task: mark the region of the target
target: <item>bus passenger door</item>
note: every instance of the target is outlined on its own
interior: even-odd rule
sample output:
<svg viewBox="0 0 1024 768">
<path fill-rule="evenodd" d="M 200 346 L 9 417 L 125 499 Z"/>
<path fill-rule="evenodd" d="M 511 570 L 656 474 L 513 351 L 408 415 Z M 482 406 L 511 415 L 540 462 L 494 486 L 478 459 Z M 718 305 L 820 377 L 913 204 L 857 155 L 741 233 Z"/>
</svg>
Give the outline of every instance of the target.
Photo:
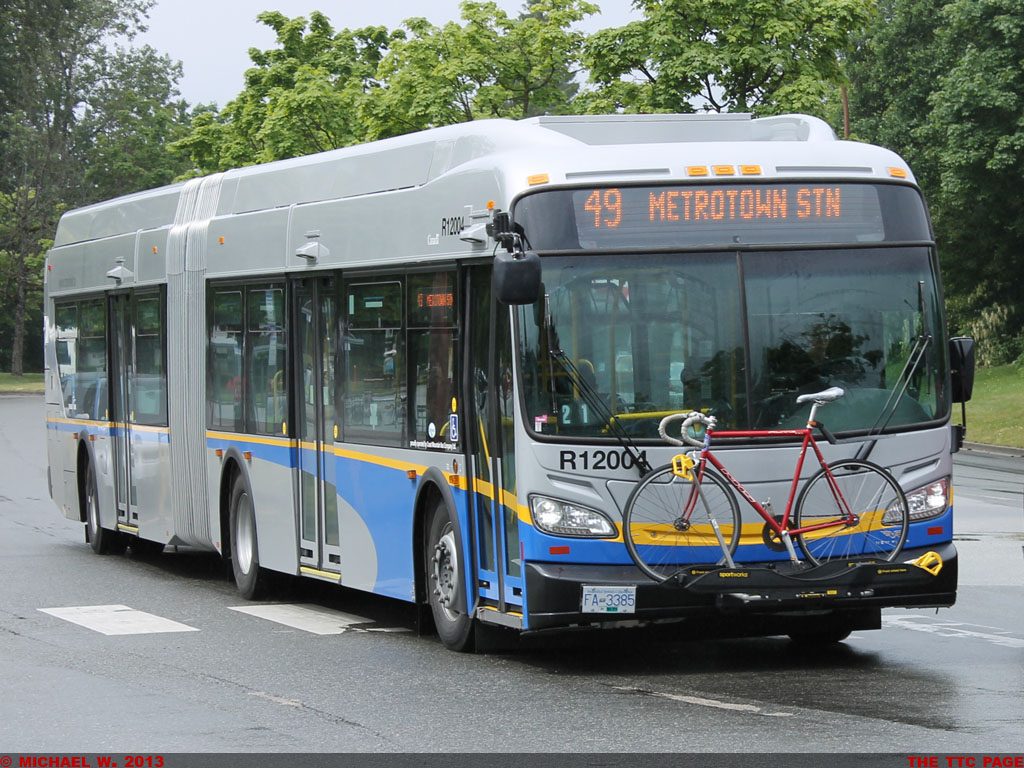
<svg viewBox="0 0 1024 768">
<path fill-rule="evenodd" d="M 514 446 L 512 356 L 509 307 L 493 300 L 491 288 L 491 270 L 488 265 L 468 269 L 467 298 L 464 303 L 467 332 L 467 369 L 468 425 L 467 444 L 472 476 L 476 574 L 477 590 L 483 604 L 509 614 L 521 614 L 523 610 L 523 583 L 520 544 Z"/>
<path fill-rule="evenodd" d="M 137 493 L 132 470 L 132 445 L 131 434 L 132 408 L 130 386 L 133 376 L 133 337 L 131 317 L 131 298 L 128 292 L 109 296 L 110 359 L 110 411 L 112 456 L 117 514 L 117 522 L 119 529 L 137 533 L 138 520 Z"/>
<path fill-rule="evenodd" d="M 335 364 L 337 345 L 337 313 L 336 282 L 332 276 L 297 280 L 293 285 L 295 320 L 294 361 L 296 404 L 296 436 L 299 444 L 297 469 L 300 534 L 300 569 L 312 575 L 333 578 L 340 576 L 340 543 L 333 445 L 337 434 Z"/>
</svg>

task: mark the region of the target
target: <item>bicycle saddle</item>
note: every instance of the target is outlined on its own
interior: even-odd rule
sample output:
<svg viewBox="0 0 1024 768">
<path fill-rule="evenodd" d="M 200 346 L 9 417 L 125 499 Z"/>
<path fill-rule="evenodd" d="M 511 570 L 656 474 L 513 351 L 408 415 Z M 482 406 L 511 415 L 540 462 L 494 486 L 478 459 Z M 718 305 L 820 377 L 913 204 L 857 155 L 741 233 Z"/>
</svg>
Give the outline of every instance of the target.
<svg viewBox="0 0 1024 768">
<path fill-rule="evenodd" d="M 801 395 L 796 400 L 796 404 L 802 404 L 806 402 L 814 402 L 819 405 L 834 401 L 842 397 L 845 393 L 844 389 L 837 387 L 832 387 L 821 392 Z"/>
</svg>

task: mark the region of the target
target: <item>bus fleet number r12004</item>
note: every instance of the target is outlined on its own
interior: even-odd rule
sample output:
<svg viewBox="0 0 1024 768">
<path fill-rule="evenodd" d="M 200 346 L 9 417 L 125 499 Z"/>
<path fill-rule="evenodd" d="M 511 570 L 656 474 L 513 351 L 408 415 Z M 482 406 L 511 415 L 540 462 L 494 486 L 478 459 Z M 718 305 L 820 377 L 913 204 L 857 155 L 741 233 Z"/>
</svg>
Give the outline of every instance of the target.
<svg viewBox="0 0 1024 768">
<path fill-rule="evenodd" d="M 564 471 L 609 470 L 629 470 L 635 468 L 637 462 L 631 454 L 625 451 L 621 451 L 597 449 L 598 450 L 560 450 L 559 468 Z M 646 451 L 640 451 L 639 456 L 643 463 L 647 462 Z"/>
</svg>

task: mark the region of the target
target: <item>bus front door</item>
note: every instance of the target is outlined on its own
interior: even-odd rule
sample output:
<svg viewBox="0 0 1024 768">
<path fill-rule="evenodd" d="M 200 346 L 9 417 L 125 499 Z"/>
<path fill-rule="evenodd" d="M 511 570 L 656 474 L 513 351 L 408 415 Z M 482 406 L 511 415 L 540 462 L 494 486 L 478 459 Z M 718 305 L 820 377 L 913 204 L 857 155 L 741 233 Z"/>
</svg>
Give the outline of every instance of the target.
<svg viewBox="0 0 1024 768">
<path fill-rule="evenodd" d="M 482 605 L 521 620 L 523 608 L 523 583 L 518 514 L 513 415 L 514 398 L 510 317 L 508 306 L 493 301 L 490 266 L 481 266 L 468 269 L 465 301 L 467 369 L 466 387 L 469 397 L 467 443 L 473 478 L 474 499 L 478 597 Z"/>
<path fill-rule="evenodd" d="M 300 540 L 300 569 L 306 574 L 335 579 L 340 577 L 340 542 L 333 446 L 339 429 L 336 413 L 336 387 L 335 364 L 337 344 L 337 311 L 336 282 L 332 276 L 296 280 L 293 284 L 295 337 L 293 345 L 296 404 L 296 436 L 299 444 L 297 468 Z"/>
<path fill-rule="evenodd" d="M 110 357 L 110 411 L 112 455 L 117 511 L 117 524 L 119 530 L 138 533 L 137 491 L 133 472 L 132 449 L 132 425 L 133 419 L 130 385 L 133 379 L 133 339 L 130 294 L 112 294 L 109 299 Z"/>
</svg>

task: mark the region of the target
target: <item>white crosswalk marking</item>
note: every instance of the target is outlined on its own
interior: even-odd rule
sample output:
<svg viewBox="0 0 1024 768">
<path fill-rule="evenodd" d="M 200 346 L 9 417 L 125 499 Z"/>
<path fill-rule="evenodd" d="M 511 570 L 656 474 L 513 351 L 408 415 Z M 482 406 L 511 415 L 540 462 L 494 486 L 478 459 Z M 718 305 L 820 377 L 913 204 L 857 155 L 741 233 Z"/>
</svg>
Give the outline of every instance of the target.
<svg viewBox="0 0 1024 768">
<path fill-rule="evenodd" d="M 345 633 L 354 625 L 367 624 L 372 623 L 369 619 L 359 616 L 338 611 L 332 611 L 305 605 L 285 604 L 229 607 L 233 610 L 297 629 L 319 635 L 329 635 Z"/>
<path fill-rule="evenodd" d="M 37 609 L 42 612 L 106 635 L 121 635 L 199 631 L 198 629 L 181 623 L 122 605 L 100 605 Z"/>
</svg>

